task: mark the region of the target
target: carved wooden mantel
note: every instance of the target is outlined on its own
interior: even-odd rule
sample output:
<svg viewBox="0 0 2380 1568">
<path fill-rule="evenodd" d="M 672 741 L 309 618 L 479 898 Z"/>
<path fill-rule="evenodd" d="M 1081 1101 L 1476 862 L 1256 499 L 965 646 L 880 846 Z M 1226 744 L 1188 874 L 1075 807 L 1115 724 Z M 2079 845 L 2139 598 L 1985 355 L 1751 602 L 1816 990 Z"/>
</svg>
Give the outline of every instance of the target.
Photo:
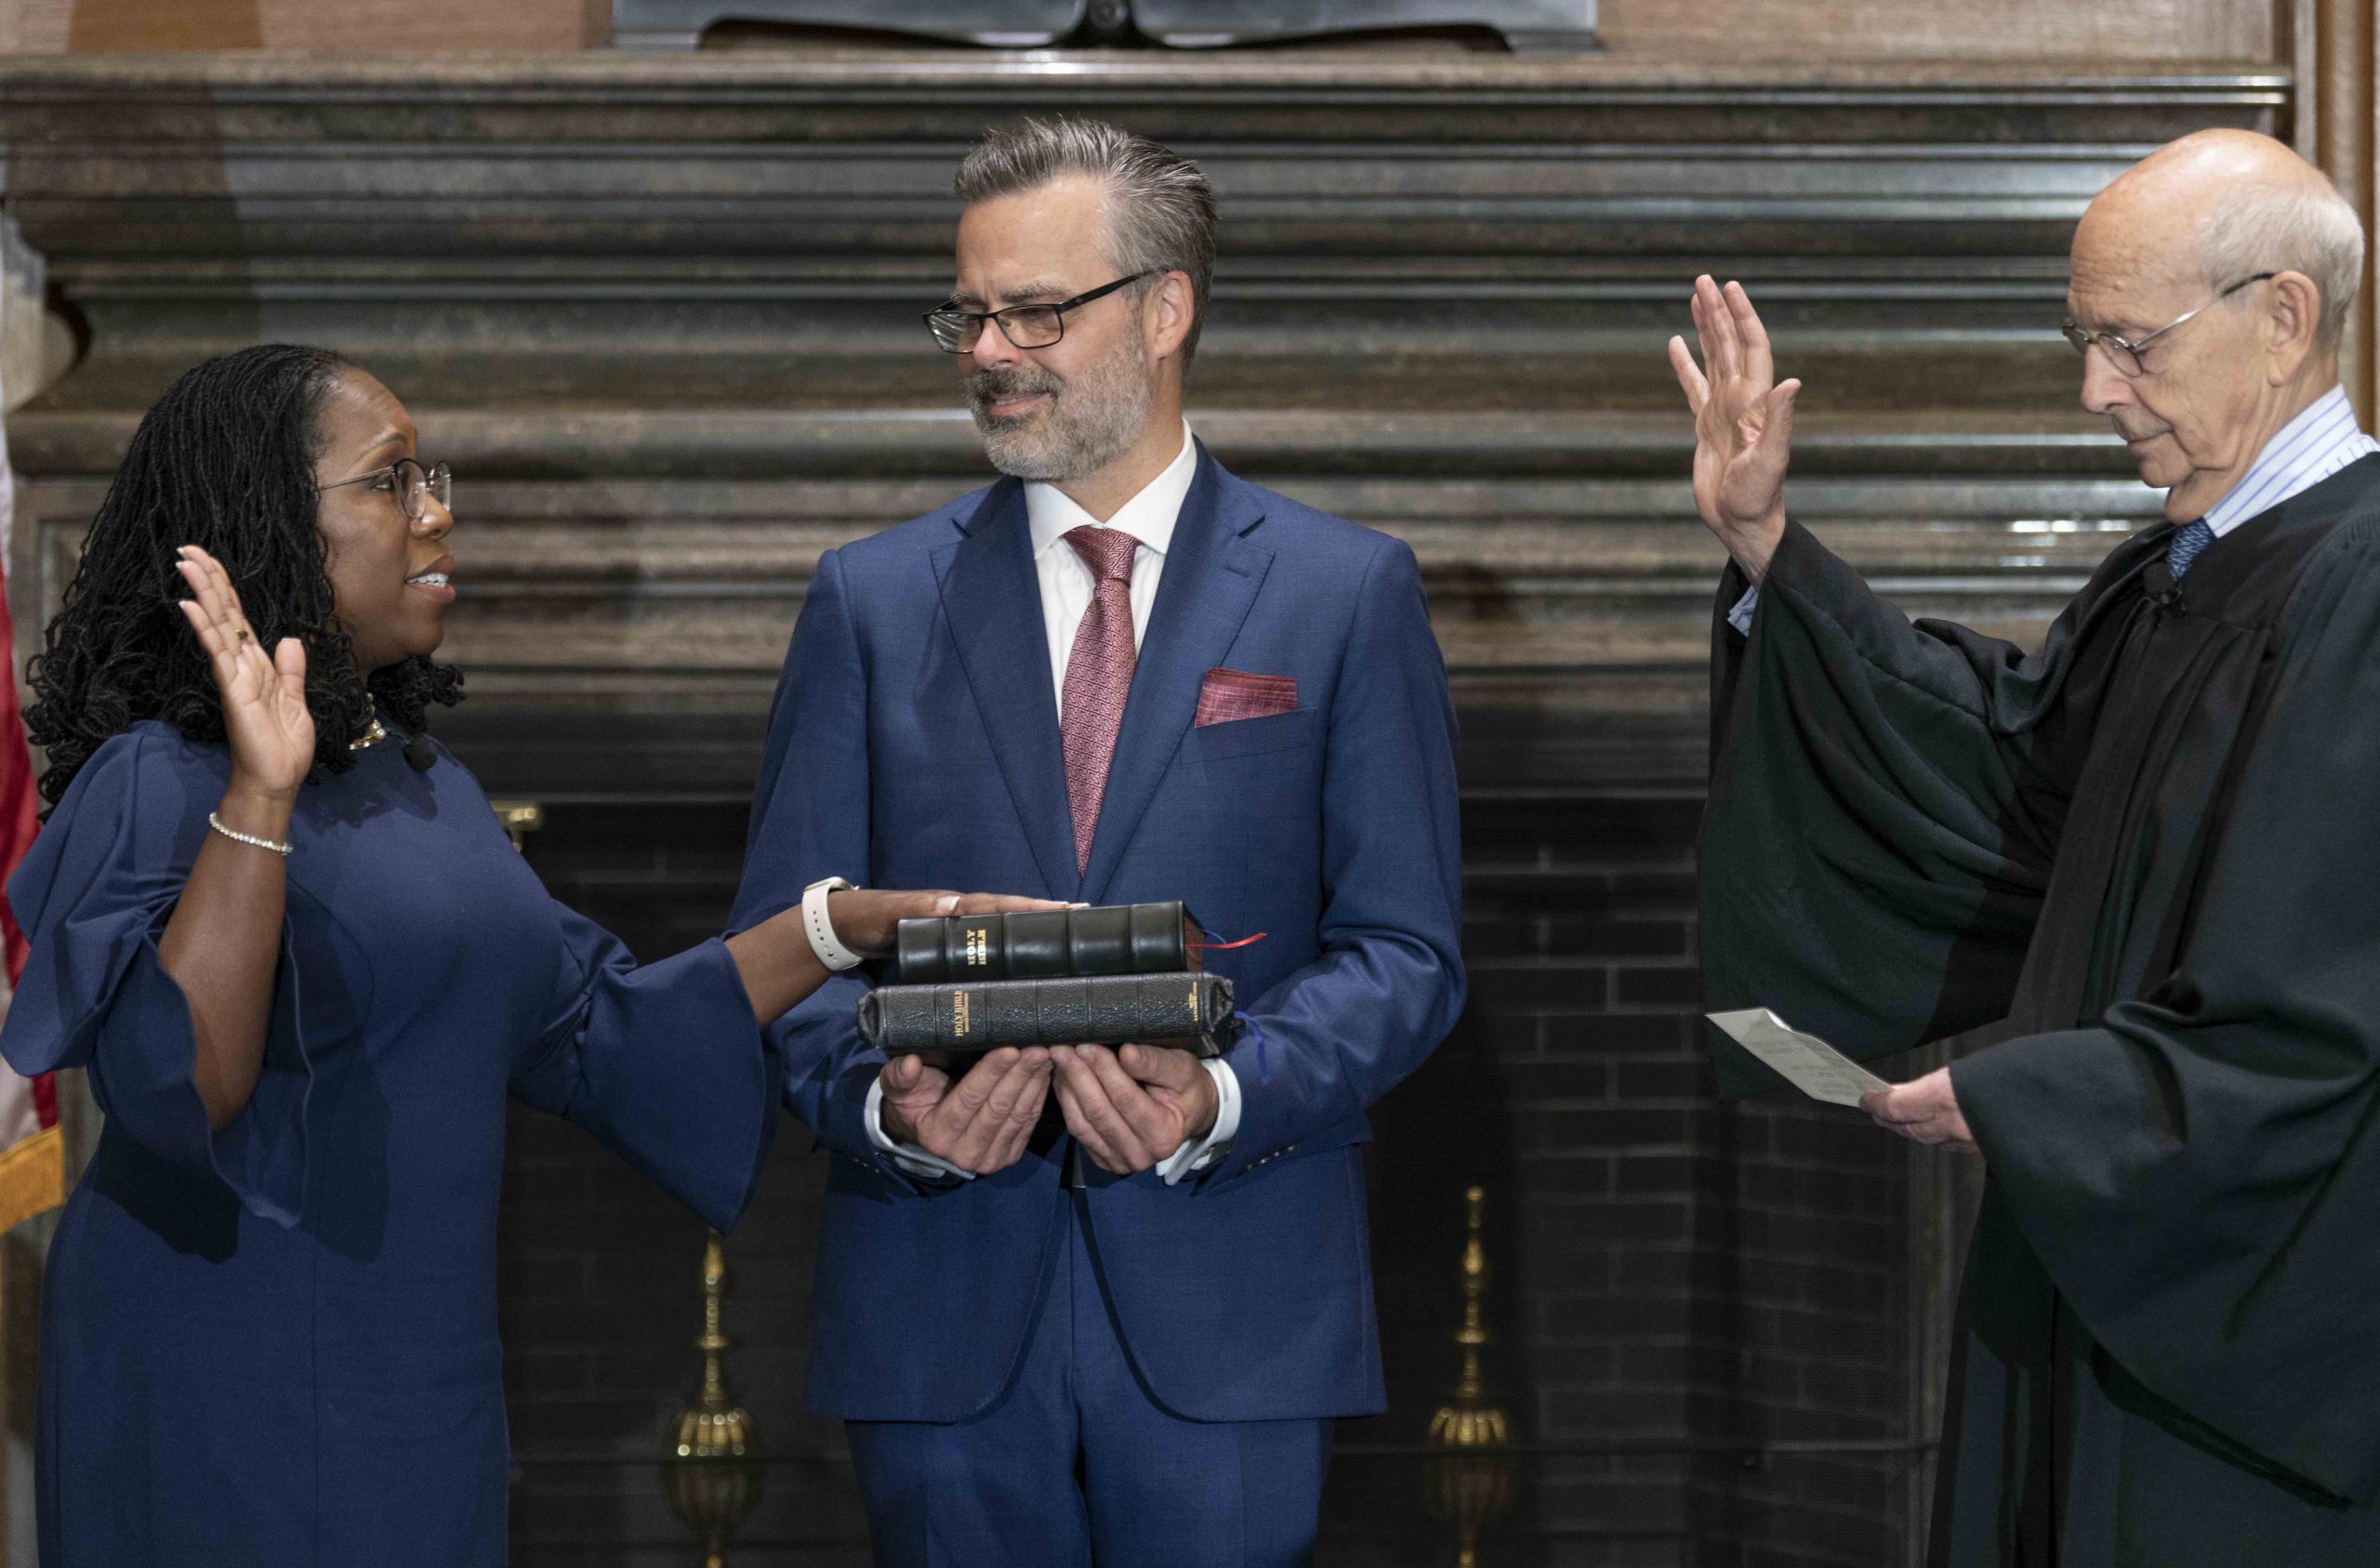
<svg viewBox="0 0 2380 1568">
<path fill-rule="evenodd" d="M 1807 390 L 1798 445 L 1796 510 L 1909 606 L 2017 632 L 2034 628 L 2111 541 L 2154 510 L 2103 427 L 2074 406 L 2075 364 L 2057 335 L 2068 235 L 2088 196 L 2148 147 L 2205 124 L 2291 132 L 2290 73 L 2253 64 L 2123 69 L 1688 67 L 1600 58 L 907 54 L 808 58 L 580 56 L 401 63 L 216 56 L 0 64 L 7 200 L 91 339 L 81 365 L 9 428 L 29 504 L 16 544 L 20 637 L 33 638 L 133 422 L 172 375 L 202 356 L 264 337 L 324 342 L 361 358 L 416 411 L 427 452 L 455 463 L 461 586 L 449 652 L 469 670 L 471 701 L 443 728 L 496 788 L 540 794 L 734 794 L 748 784 L 769 689 L 816 553 L 980 483 L 986 473 L 951 378 L 916 318 L 947 287 L 952 165 L 983 124 L 1027 110 L 1110 115 L 1199 157 L 1222 192 L 1225 224 L 1214 312 L 1190 389 L 1196 428 L 1240 473 L 1408 537 L 1421 553 L 1464 716 L 1474 784 L 1577 776 L 1687 779 L 1696 772 L 1714 550 L 1684 485 L 1691 438 L 1661 351 L 1698 270 L 1746 278 Z"/>
</svg>

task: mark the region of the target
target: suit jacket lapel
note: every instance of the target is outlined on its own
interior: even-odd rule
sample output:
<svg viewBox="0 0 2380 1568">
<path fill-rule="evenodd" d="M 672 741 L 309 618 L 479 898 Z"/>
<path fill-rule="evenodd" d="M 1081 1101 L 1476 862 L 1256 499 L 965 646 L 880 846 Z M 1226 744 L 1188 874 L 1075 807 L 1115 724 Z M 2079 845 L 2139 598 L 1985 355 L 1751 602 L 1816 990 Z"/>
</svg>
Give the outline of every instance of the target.
<svg viewBox="0 0 2380 1568">
<path fill-rule="evenodd" d="M 1200 443 L 1197 469 L 1172 536 L 1156 600 L 1142 641 L 1079 897 L 1098 903 L 1195 716 L 1203 678 L 1227 654 L 1262 586 L 1273 555 L 1245 536 L 1264 516 L 1255 492 L 1228 476 Z"/>
<path fill-rule="evenodd" d="M 943 608 L 998 763 L 1051 898 L 1074 899 L 1078 886 L 1056 703 L 1050 669 L 1048 643 L 1021 484 L 1008 479 L 996 485 L 963 526 L 963 536 L 932 556 Z"/>
</svg>

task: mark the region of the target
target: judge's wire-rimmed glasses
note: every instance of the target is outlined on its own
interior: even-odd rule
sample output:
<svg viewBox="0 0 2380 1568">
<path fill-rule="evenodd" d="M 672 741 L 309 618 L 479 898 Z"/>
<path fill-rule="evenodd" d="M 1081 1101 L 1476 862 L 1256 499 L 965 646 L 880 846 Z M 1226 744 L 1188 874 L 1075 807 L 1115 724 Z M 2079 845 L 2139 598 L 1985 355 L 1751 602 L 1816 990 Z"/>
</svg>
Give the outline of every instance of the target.
<svg viewBox="0 0 2380 1568">
<path fill-rule="evenodd" d="M 1015 349 L 1025 349 L 1051 347 L 1064 338 L 1064 312 L 1096 300 L 1150 275 L 1143 270 L 1061 302 L 1024 304 L 991 312 L 966 311 L 947 303 L 925 314 L 924 320 L 938 348 L 948 354 L 971 352 L 981 337 L 985 323 L 997 323 L 1004 336 Z"/>
<path fill-rule="evenodd" d="M 450 466 L 443 462 L 427 468 L 414 458 L 406 457 L 380 469 L 343 481 L 317 486 L 322 491 L 369 482 L 377 490 L 393 494 L 408 521 L 416 521 L 424 515 L 428 496 L 435 495 L 442 507 L 451 506 L 452 476 Z"/>
<path fill-rule="evenodd" d="M 2085 330 L 2069 317 L 2062 323 L 2062 334 L 2078 353 L 2086 356 L 2095 344 L 2101 348 L 2117 372 L 2127 379 L 2138 377 L 2145 370 L 2139 352 L 2151 342 L 2170 333 L 2219 302 L 2253 283 L 2272 279 L 2278 273 L 2267 271 L 2253 275 L 2227 287 L 2202 305 L 2138 338 L 2128 340 L 2110 333 Z"/>
</svg>

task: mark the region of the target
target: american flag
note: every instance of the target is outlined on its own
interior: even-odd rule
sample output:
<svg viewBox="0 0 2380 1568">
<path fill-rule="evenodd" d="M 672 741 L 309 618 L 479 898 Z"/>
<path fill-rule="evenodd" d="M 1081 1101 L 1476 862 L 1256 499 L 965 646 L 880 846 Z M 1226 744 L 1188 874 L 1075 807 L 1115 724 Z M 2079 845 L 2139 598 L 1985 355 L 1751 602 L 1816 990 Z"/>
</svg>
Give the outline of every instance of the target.
<svg viewBox="0 0 2380 1568">
<path fill-rule="evenodd" d="M 52 1074 L 27 1079 L 0 1063 L 0 1231 L 60 1205 L 64 1194 L 63 1142 Z M 0 682 L 0 883 L 16 869 L 38 829 L 35 784 L 15 676 L 14 645 L 7 599 L 7 565 L 14 515 L 15 478 L 8 459 L 5 418 L 0 418 L 0 649 L 9 650 L 9 679 Z M 0 375 L 10 364 L 38 363 L 42 294 L 38 257 L 22 244 L 11 221 L 0 217 L 0 241 L 7 264 L 0 269 Z M 5 983 L 0 985 L 0 1015 L 5 1009 L 28 956 L 28 942 L 0 893 L 0 938 L 5 938 Z M 0 382 L 0 411 L 9 406 L 5 382 Z"/>
</svg>

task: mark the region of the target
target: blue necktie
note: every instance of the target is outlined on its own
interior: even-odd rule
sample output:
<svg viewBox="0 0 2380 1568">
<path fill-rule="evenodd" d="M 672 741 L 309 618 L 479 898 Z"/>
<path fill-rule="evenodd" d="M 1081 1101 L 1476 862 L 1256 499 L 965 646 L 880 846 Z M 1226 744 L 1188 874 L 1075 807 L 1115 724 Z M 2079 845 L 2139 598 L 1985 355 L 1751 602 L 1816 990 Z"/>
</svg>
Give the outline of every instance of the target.
<svg viewBox="0 0 2380 1568">
<path fill-rule="evenodd" d="M 2214 532 L 2204 519 L 2188 522 L 2175 534 L 2169 545 L 2169 573 L 2177 583 L 2195 560 L 2215 539 Z"/>
</svg>

